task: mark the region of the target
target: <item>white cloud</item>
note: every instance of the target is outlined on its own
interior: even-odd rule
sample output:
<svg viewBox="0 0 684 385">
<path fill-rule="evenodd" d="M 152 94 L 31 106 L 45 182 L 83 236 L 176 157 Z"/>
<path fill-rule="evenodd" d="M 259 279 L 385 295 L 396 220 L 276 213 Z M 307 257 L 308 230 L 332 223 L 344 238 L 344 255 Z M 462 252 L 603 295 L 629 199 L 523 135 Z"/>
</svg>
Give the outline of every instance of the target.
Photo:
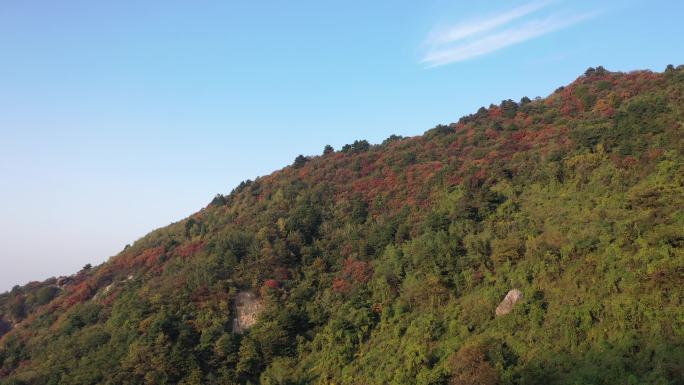
<svg viewBox="0 0 684 385">
<path fill-rule="evenodd" d="M 433 31 L 427 39 L 427 44 L 443 44 L 452 42 L 483 32 L 490 30 L 527 15 L 544 7 L 551 2 L 548 1 L 527 4 L 503 13 L 497 14 L 485 19 L 471 20 L 459 23 L 447 28 L 441 28 Z"/>
<path fill-rule="evenodd" d="M 597 13 L 587 13 L 568 16 L 553 15 L 542 19 L 535 19 L 507 29 L 497 31 L 496 28 L 534 12 L 549 4 L 549 2 L 536 2 L 520 7 L 485 20 L 463 22 L 440 32 L 433 32 L 425 42 L 429 48 L 422 61 L 429 67 L 434 67 L 467 60 L 565 28 L 597 15 Z M 484 33 L 484 37 L 475 37 Z"/>
</svg>

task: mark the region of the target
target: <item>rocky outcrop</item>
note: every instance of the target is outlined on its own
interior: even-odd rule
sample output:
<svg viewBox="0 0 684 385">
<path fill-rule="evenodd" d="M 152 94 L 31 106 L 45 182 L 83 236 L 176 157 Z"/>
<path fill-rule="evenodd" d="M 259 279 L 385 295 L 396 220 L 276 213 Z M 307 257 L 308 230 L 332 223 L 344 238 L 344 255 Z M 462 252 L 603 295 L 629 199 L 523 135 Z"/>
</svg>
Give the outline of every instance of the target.
<svg viewBox="0 0 684 385">
<path fill-rule="evenodd" d="M 233 320 L 233 331 L 236 333 L 241 334 L 255 324 L 258 316 L 263 311 L 263 303 L 253 292 L 241 292 L 237 294 L 235 301 L 235 310 L 236 316 Z"/>
<path fill-rule="evenodd" d="M 497 307 L 495 311 L 496 316 L 499 316 L 509 314 L 512 310 L 516 303 L 522 299 L 523 295 L 521 291 L 517 289 L 512 289 L 507 293 L 505 297 L 502 301 Z"/>
<path fill-rule="evenodd" d="M 72 277 L 62 276 L 58 278 L 57 277 L 56 286 L 61 289 L 62 289 L 67 285 L 73 282 L 73 278 Z"/>
</svg>

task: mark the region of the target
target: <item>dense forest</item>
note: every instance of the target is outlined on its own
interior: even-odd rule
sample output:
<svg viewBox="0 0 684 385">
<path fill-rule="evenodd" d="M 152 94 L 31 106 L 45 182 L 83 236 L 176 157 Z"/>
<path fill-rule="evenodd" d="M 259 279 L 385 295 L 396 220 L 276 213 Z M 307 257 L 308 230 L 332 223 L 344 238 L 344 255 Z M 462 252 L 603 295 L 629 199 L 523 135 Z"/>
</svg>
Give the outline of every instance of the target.
<svg viewBox="0 0 684 385">
<path fill-rule="evenodd" d="M 336 150 L 327 145 L 320 156 L 298 156 L 292 165 L 266 176 L 243 182 L 230 193 L 216 196 L 205 208 L 186 219 L 150 233 L 99 266 L 86 266 L 75 275 L 34 282 L 0 295 L 0 384 L 379 384 L 684 384 L 684 66 L 670 66 L 661 73 L 642 71 L 623 73 L 593 67 L 573 82 L 544 98 L 506 100 L 411 138 L 392 136 L 379 145 L 360 140 Z M 508 311 L 498 313 L 497 306 L 515 288 Z"/>
</svg>

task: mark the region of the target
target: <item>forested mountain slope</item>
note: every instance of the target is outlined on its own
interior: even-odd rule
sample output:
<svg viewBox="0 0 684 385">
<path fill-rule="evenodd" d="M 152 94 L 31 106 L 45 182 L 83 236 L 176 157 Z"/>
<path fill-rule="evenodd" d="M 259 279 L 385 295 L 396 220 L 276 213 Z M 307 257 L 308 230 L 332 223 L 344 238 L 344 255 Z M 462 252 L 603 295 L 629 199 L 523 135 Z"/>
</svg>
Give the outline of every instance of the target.
<svg viewBox="0 0 684 385">
<path fill-rule="evenodd" d="M 360 140 L 337 151 L 327 148 L 322 156 L 298 157 L 292 166 L 243 184 L 190 217 L 149 234 L 102 265 L 84 269 L 71 277 L 32 283 L 0 296 L 0 384 L 647 384 L 684 384 L 684 68 L 669 67 L 662 73 L 649 72 L 613 73 L 598 67 L 544 99 L 505 101 L 411 139 L 392 136 L 378 146 Z M 523 294 L 510 313 L 496 316 L 495 308 L 512 288 Z"/>
</svg>

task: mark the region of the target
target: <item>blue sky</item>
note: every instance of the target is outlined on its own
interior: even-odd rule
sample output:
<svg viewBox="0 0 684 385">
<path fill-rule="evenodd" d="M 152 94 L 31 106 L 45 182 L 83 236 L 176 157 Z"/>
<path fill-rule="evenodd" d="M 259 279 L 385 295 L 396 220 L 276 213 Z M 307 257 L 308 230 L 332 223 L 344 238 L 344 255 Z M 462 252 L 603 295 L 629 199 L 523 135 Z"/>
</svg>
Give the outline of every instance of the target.
<svg viewBox="0 0 684 385">
<path fill-rule="evenodd" d="M 378 143 L 391 134 L 417 135 L 439 123 L 449 123 L 483 105 L 509 98 L 544 96 L 573 79 L 590 66 L 604 65 L 609 70 L 653 69 L 661 72 L 667 64 L 684 64 L 683 1 L 591 1 L 309 1 L 53 1 L 11 0 L 0 3 L 0 266 L 0 291 L 20 283 L 74 272 L 86 263 L 100 263 L 152 229 L 174 222 L 200 209 L 217 193 L 228 193 L 239 181 L 265 174 L 289 164 L 297 154 L 319 154 L 326 143 L 338 148 L 359 138 Z"/>
</svg>

